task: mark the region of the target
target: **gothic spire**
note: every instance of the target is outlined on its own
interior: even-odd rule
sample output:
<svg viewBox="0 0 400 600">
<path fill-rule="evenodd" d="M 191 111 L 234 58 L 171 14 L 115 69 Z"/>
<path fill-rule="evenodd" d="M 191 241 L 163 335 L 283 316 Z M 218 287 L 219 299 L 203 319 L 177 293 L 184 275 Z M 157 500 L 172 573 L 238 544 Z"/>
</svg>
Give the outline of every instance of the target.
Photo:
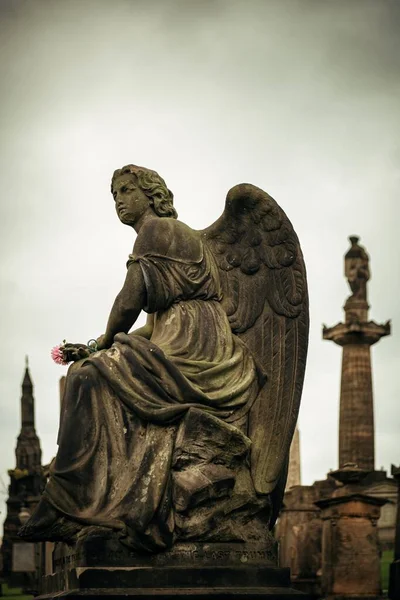
<svg viewBox="0 0 400 600">
<path fill-rule="evenodd" d="M 41 455 L 40 442 L 35 430 L 34 405 L 33 385 L 29 370 L 29 365 L 28 358 L 26 355 L 25 360 L 25 371 L 22 383 L 21 408 L 21 429 L 18 438 L 16 450 L 17 468 L 22 469 L 34 470 L 40 468 L 41 462 Z"/>
<path fill-rule="evenodd" d="M 27 426 L 34 427 L 34 408 L 33 385 L 30 374 L 29 369 L 28 362 L 28 358 L 26 355 L 25 360 L 25 372 L 22 384 L 21 409 L 21 431 Z"/>
<path fill-rule="evenodd" d="M 33 391 L 33 384 L 30 376 L 29 367 L 29 359 L 27 355 L 25 357 L 25 372 L 23 380 L 22 387 L 23 391 L 29 389 L 32 393 Z"/>
</svg>

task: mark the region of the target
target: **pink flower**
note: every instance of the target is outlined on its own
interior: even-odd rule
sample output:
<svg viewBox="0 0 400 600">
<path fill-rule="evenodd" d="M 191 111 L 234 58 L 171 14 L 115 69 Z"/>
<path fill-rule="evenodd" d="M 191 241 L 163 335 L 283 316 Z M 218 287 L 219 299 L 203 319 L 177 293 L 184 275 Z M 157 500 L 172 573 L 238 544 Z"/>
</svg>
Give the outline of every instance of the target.
<svg viewBox="0 0 400 600">
<path fill-rule="evenodd" d="M 63 351 L 63 347 L 64 346 L 60 345 L 59 346 L 55 346 L 51 351 L 51 356 L 55 363 L 62 365 L 67 365 L 68 363 L 64 358 Z"/>
</svg>

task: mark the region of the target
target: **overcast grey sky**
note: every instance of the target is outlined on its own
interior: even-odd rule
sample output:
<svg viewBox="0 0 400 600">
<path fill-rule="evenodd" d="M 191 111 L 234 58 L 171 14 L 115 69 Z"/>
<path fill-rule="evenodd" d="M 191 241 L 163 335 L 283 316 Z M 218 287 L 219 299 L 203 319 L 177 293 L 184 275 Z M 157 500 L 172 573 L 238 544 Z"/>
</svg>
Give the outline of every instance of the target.
<svg viewBox="0 0 400 600">
<path fill-rule="evenodd" d="M 58 379 L 66 370 L 50 361 L 50 348 L 63 340 L 84 342 L 103 333 L 111 305 L 123 281 L 127 256 L 131 250 L 135 235 L 117 221 L 109 188 L 112 170 L 131 162 L 157 169 L 174 192 L 179 218 L 195 228 L 207 227 L 223 210 L 226 191 L 237 182 L 250 181 L 268 191 L 286 211 L 300 237 L 308 270 L 311 305 L 311 331 L 309 357 L 300 418 L 303 483 L 311 483 L 336 466 L 341 349 L 321 339 L 321 323 L 332 325 L 342 319 L 342 305 L 349 292 L 343 273 L 343 255 L 348 247 L 347 235 L 359 234 L 371 257 L 372 278 L 369 285 L 371 318 L 379 322 L 393 318 L 393 334 L 373 348 L 377 468 L 399 462 L 400 398 L 399 350 L 400 292 L 399 262 L 400 118 L 400 2 L 385 0 L 68 0 L 1 0 L 0 122 L 1 234 L 1 288 L 0 473 L 8 486 L 7 469 L 15 466 L 14 451 L 20 416 L 19 401 L 25 354 L 29 355 L 36 396 L 36 423 L 46 463 L 55 454 L 59 404 Z"/>
</svg>

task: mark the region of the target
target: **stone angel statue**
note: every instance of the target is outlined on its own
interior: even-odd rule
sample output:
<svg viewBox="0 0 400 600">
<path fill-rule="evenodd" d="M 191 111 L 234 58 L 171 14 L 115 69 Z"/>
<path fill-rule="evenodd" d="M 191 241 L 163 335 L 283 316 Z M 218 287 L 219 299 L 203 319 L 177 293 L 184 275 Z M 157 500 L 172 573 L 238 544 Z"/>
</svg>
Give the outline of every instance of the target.
<svg viewBox="0 0 400 600">
<path fill-rule="evenodd" d="M 269 194 L 250 184 L 235 185 L 228 193 L 224 212 L 216 222 L 203 231 L 195 231 L 178 220 L 171 192 L 157 172 L 131 164 L 115 171 L 112 180 L 112 192 L 119 221 L 135 229 L 137 236 L 127 264 L 126 280 L 113 305 L 104 334 L 97 339 L 97 352 L 84 354 L 81 344 L 66 346 L 64 352 L 72 363 L 66 379 L 56 456 L 41 501 L 19 535 L 32 540 L 71 540 L 96 526 L 111 529 L 127 546 L 142 552 L 158 552 L 169 548 L 177 541 L 200 541 L 211 542 L 265 540 L 278 514 L 285 485 L 290 444 L 297 419 L 305 369 L 309 326 L 306 274 L 299 241 L 286 214 Z M 129 332 L 142 310 L 149 314 L 145 327 Z"/>
</svg>

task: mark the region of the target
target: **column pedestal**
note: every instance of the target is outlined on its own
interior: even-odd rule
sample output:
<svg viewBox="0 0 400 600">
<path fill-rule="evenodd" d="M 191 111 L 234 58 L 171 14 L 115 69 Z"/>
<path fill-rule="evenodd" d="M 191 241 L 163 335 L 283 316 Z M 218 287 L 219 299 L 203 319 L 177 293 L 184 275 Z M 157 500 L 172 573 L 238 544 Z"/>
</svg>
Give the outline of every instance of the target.
<svg viewBox="0 0 400 600">
<path fill-rule="evenodd" d="M 337 600 L 347 598 L 354 600 L 370 600 L 378 598 L 381 594 L 379 548 L 378 534 L 376 525 L 380 515 L 380 507 L 387 501 L 360 494 L 354 493 L 347 495 L 334 497 L 316 502 L 322 512 L 321 516 L 323 521 L 322 544 L 322 593 L 324 598 Z"/>
<path fill-rule="evenodd" d="M 393 464 L 391 468 L 391 473 L 397 482 L 398 486 L 397 516 L 396 521 L 395 545 L 394 560 L 390 565 L 389 584 L 389 590 L 388 595 L 391 600 L 398 600 L 400 597 L 400 467 L 395 467 Z"/>
</svg>

